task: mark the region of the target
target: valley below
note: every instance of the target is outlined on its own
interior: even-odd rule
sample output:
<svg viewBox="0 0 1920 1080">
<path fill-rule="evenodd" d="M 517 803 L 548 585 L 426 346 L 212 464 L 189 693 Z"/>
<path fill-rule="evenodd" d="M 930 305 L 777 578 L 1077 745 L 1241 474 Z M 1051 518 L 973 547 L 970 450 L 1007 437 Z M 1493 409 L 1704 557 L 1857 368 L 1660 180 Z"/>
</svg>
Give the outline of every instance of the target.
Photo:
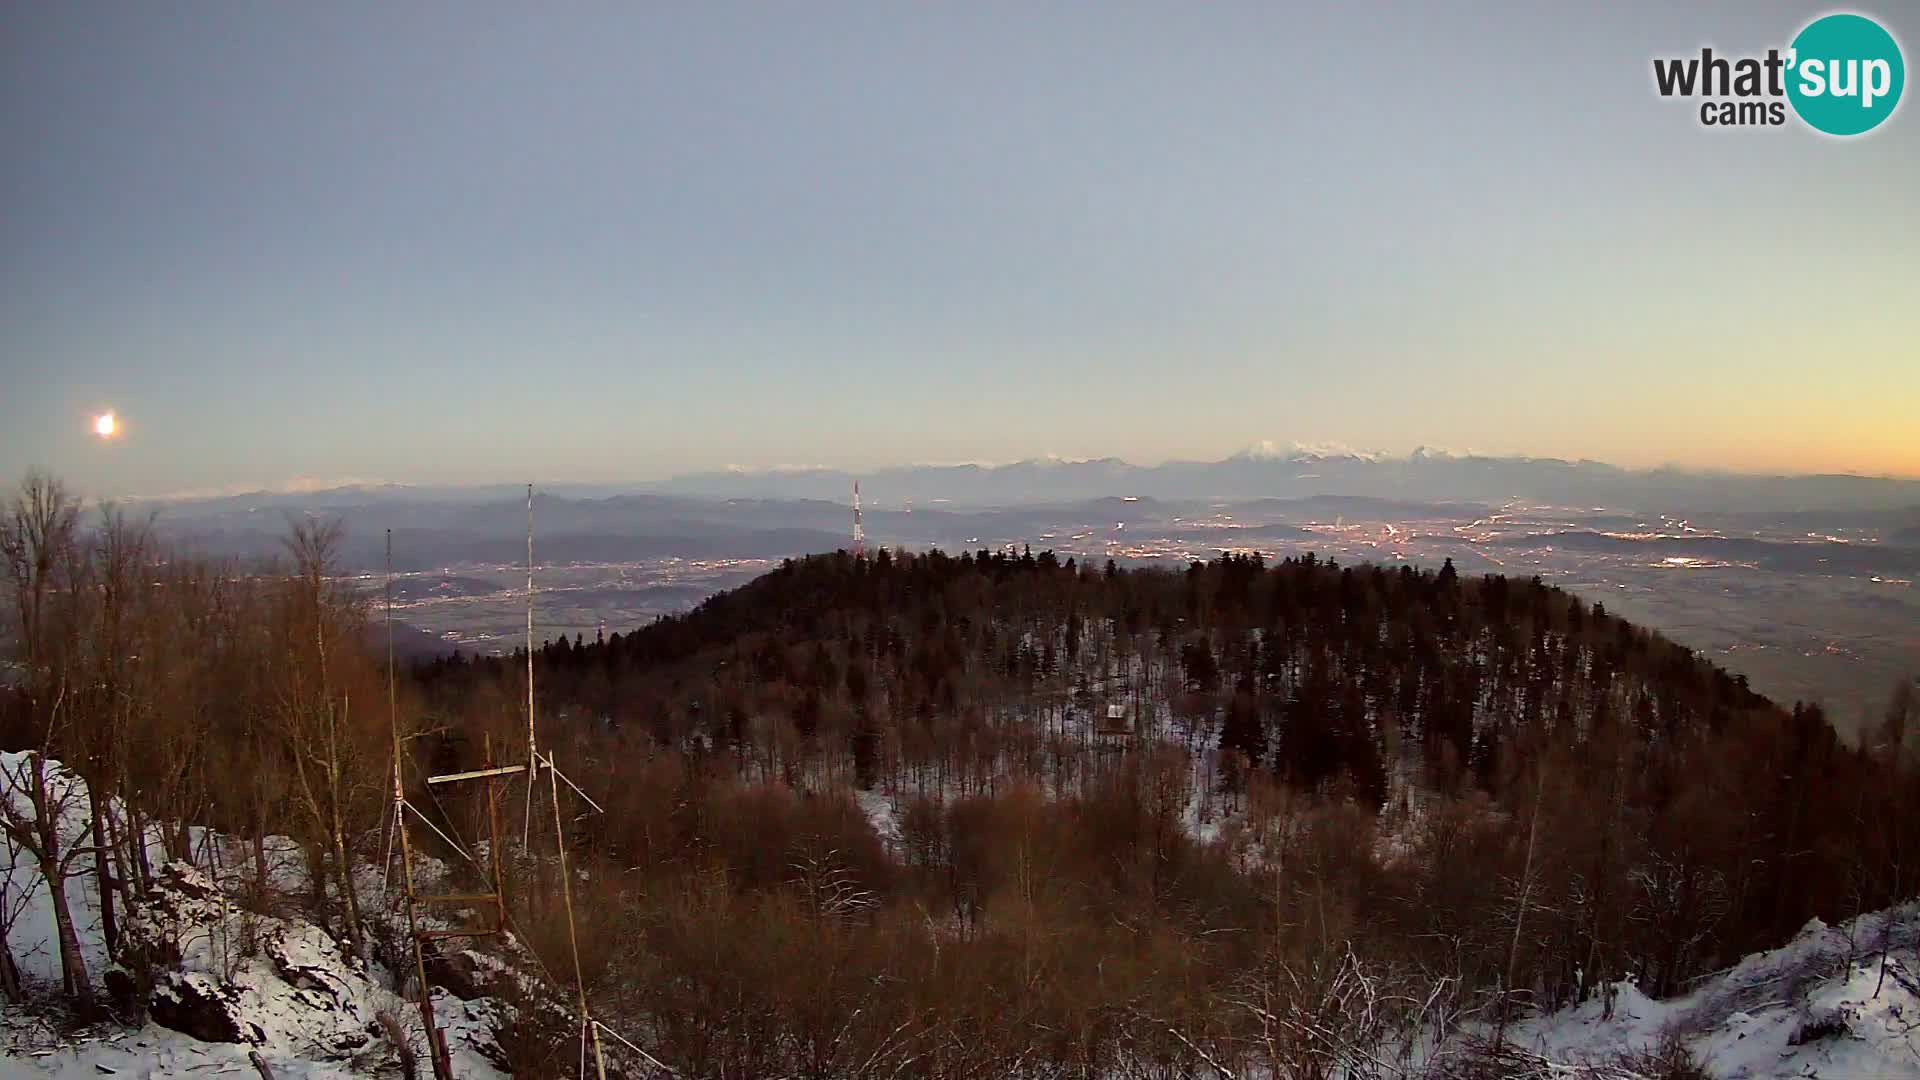
<svg viewBox="0 0 1920 1080">
<path fill-rule="evenodd" d="M 1498 506 L 1322 496 L 1305 498 L 1201 502 L 1118 497 L 1042 506 L 980 509 L 871 506 L 866 515 L 869 545 L 921 550 L 1052 550 L 1064 557 L 1133 566 L 1178 565 L 1232 551 L 1282 557 L 1310 552 L 1345 563 L 1410 564 L 1431 569 L 1452 558 L 1459 571 L 1541 578 L 1699 650 L 1777 700 L 1818 702 L 1845 735 L 1875 721 L 1893 685 L 1920 667 L 1920 549 L 1898 535 L 1899 514 L 1649 514 L 1512 501 Z M 713 501 L 707 511 L 717 522 L 685 543 L 688 554 L 613 561 L 539 561 L 536 635 L 542 639 L 630 630 L 662 615 L 687 611 L 708 595 L 743 583 L 787 558 L 851 544 L 830 530 L 851 522 L 851 509 L 808 501 Z M 519 561 L 465 561 L 398 572 L 393 589 L 403 651 L 415 656 L 455 650 L 498 655 L 525 643 L 525 556 Z M 764 529 L 740 538 L 733 522 L 777 523 L 784 512 L 800 527 L 791 549 L 766 546 Z M 377 567 L 360 558 L 358 583 L 374 596 L 384 584 Z M 349 519 L 372 527 L 382 516 L 377 505 L 353 510 Z M 652 526 L 649 510 L 636 510 L 629 527 L 643 536 Z M 407 555 L 431 561 L 437 552 L 431 546 Z"/>
</svg>

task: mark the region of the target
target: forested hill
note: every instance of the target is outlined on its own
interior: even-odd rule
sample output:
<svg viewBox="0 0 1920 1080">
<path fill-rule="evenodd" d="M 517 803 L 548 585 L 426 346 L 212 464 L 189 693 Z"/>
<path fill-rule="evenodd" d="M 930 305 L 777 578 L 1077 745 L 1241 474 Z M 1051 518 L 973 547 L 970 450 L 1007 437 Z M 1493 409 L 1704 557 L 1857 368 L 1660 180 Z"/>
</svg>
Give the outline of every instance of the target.
<svg viewBox="0 0 1920 1080">
<path fill-rule="evenodd" d="M 552 642 L 538 655 L 540 700 L 586 753 L 617 761 L 677 754 L 733 781 L 823 791 L 842 785 L 945 805 L 1028 779 L 1053 799 L 1085 794 L 1127 759 L 1139 768 L 1178 747 L 1193 770 L 1177 816 L 1193 837 L 1228 838 L 1283 797 L 1364 807 L 1379 851 L 1464 861 L 1480 879 L 1412 885 L 1444 920 L 1470 924 L 1522 880 L 1536 910 L 1523 947 L 1558 978 L 1633 964 L 1659 993 L 1710 962 L 1783 940 L 1812 914 L 1832 919 L 1912 891 L 1894 850 L 1906 831 L 1882 827 L 1912 793 L 1869 751 L 1844 748 L 1816 707 L 1780 708 L 1686 648 L 1539 581 L 1292 559 L 1229 556 L 1177 570 L 1078 565 L 1046 553 L 880 553 L 861 559 L 840 553 L 797 560 L 689 612 L 601 642 Z M 468 714 L 475 686 L 509 687 L 526 660 L 444 660 L 418 670 L 431 700 L 449 714 Z M 1433 831 L 1476 804 L 1489 807 L 1475 828 L 1440 836 Z"/>
<path fill-rule="evenodd" d="M 1211 740 L 1294 784 L 1311 786 L 1346 771 L 1378 804 L 1384 796 L 1384 757 L 1423 763 L 1442 782 L 1464 765 L 1484 787 L 1497 788 L 1502 749 L 1555 730 L 1580 743 L 1618 723 L 1672 751 L 1729 731 L 1764 739 L 1786 719 L 1739 680 L 1675 644 L 1535 581 L 1460 580 L 1454 572 L 1338 566 L 1308 556 L 1269 567 L 1256 557 L 1230 556 L 1180 572 L 1075 566 L 1050 554 L 880 554 L 866 561 L 833 554 L 792 562 L 744 587 L 713 597 L 696 610 L 599 643 L 552 643 L 542 652 L 544 694 L 619 723 L 643 723 L 664 745 L 741 747 L 748 715 L 784 715 L 804 739 L 849 748 L 866 787 L 875 776 L 864 753 L 883 731 L 954 720 L 960 727 L 990 711 L 1046 705 L 1086 711 L 1124 694 L 1129 716 L 1163 706 L 1191 746 Z M 1802 736 L 1832 753 L 1832 735 L 1819 715 L 1799 713 Z"/>
</svg>

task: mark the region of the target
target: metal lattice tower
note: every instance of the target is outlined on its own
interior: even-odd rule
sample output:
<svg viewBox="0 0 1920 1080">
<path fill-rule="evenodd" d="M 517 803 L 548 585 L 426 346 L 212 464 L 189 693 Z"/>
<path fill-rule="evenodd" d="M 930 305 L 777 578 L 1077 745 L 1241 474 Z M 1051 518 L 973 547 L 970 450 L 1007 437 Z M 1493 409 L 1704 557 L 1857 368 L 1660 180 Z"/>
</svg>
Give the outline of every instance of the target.
<svg viewBox="0 0 1920 1080">
<path fill-rule="evenodd" d="M 862 518 L 859 482 L 855 480 L 853 486 L 853 554 L 857 559 L 865 556 L 865 536 Z"/>
</svg>

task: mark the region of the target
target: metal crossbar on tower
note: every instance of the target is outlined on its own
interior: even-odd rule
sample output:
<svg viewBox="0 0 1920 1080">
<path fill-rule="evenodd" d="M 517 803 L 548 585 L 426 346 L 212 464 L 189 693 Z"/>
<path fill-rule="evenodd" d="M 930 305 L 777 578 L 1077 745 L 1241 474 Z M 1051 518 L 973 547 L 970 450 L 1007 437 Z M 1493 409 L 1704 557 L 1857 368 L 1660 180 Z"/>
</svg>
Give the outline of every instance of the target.
<svg viewBox="0 0 1920 1080">
<path fill-rule="evenodd" d="M 864 557 L 865 551 L 865 536 L 862 518 L 861 503 L 859 483 L 856 479 L 853 484 L 853 553 L 856 558 Z"/>
</svg>

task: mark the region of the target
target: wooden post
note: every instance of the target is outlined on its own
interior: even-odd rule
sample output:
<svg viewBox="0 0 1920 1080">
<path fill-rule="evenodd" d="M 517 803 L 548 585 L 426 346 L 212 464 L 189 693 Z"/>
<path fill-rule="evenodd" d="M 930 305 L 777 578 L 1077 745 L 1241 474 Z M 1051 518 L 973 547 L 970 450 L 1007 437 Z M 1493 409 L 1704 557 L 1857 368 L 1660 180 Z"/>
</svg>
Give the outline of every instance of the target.
<svg viewBox="0 0 1920 1080">
<path fill-rule="evenodd" d="M 561 889 L 568 926 L 569 942 L 575 975 L 578 1005 L 582 1019 L 591 1037 L 598 1079 L 605 1080 L 598 1026 L 594 1021 L 587 994 L 580 962 L 575 917 L 571 894 L 571 878 L 566 859 L 566 848 L 562 818 L 558 802 L 557 771 L 550 759 L 546 762 L 553 804 L 556 839 L 556 866 L 561 882 Z"/>
</svg>

